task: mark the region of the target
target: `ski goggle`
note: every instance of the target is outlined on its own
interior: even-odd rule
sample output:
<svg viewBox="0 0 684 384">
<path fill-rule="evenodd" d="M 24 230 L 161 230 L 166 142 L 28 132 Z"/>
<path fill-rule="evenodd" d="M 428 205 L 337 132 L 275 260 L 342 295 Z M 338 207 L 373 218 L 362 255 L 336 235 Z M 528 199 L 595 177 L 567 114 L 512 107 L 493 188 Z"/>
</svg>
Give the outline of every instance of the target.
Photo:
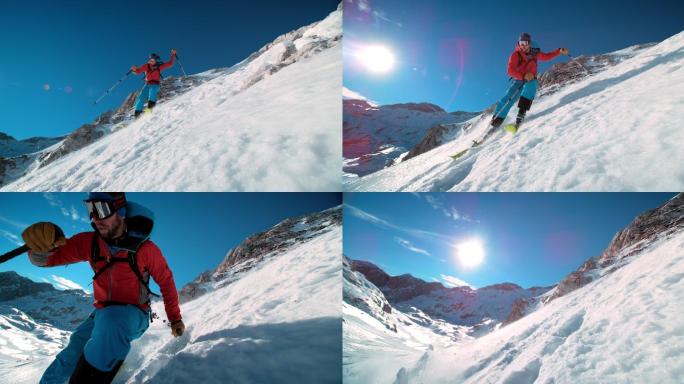
<svg viewBox="0 0 684 384">
<path fill-rule="evenodd" d="M 85 204 L 88 211 L 89 217 L 91 219 L 97 218 L 98 220 L 102 220 L 111 217 L 116 211 L 113 206 L 112 202 L 102 201 L 86 201 Z"/>
<path fill-rule="evenodd" d="M 520 42 L 519 40 L 519 45 L 522 46 L 529 46 L 530 42 L 525 40 L 521 40 Z"/>
</svg>

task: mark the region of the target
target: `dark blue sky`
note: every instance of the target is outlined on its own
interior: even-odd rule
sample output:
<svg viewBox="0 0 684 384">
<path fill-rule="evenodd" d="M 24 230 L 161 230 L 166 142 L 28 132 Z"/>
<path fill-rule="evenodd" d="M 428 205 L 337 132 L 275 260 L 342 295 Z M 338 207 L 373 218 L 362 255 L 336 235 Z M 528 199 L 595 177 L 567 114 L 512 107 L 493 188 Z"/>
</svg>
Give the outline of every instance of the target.
<svg viewBox="0 0 684 384">
<path fill-rule="evenodd" d="M 276 0 L 236 2 L 218 0 L 172 1 L 34 0 L 3 0 L 0 10 L 0 101 L 2 116 L 1 131 L 20 139 L 36 136 L 54 136 L 68 133 L 92 120 L 104 111 L 118 106 L 129 92 L 142 86 L 142 75 L 130 78 L 98 106 L 93 106 L 93 101 L 127 72 L 131 65 L 144 64 L 150 52 L 157 52 L 167 61 L 171 49 L 176 47 L 187 74 L 195 73 L 214 68 L 232 66 L 282 34 L 322 19 L 337 8 L 338 0 L 276 1 Z M 164 72 L 165 76 L 176 76 L 182 73 L 176 66 Z M 47 83 L 50 91 L 43 90 Z"/>
<path fill-rule="evenodd" d="M 421 193 L 345 193 L 344 228 L 343 245 L 345 255 L 352 258 L 372 261 L 392 275 L 408 273 L 428 281 L 441 280 L 443 275 L 455 277 L 477 287 L 504 282 L 514 282 L 524 287 L 555 284 L 587 259 L 602 252 L 616 233 L 643 211 L 657 207 L 672 197 L 672 193 Z M 478 268 L 466 270 L 456 262 L 454 245 L 474 237 L 479 238 L 484 245 L 485 253 L 484 261 Z"/>
<path fill-rule="evenodd" d="M 684 1 L 676 0 L 581 0 L 568 2 L 530 0 L 520 1 L 361 0 L 345 2 L 344 26 L 345 42 L 345 86 L 381 104 L 404 102 L 431 102 L 449 111 L 460 110 L 475 111 L 484 109 L 500 97 L 507 87 L 507 62 L 521 32 L 529 32 L 545 52 L 560 47 L 568 47 L 573 55 L 606 53 L 637 44 L 661 41 L 684 30 Z M 394 71 L 383 75 L 373 75 L 361 69 L 352 57 L 354 51 L 367 44 L 380 44 L 389 47 L 395 54 L 397 61 Z M 552 64 L 568 58 L 562 57 L 543 64 L 540 69 L 546 69 Z"/>
<path fill-rule="evenodd" d="M 215 268 L 231 248 L 239 244 L 249 235 L 266 230 L 286 218 L 316 212 L 341 204 L 341 193 L 128 193 L 128 199 L 142 204 L 155 212 L 156 220 L 152 240 L 158 244 L 172 269 L 178 289 L 204 271 Z M 86 211 L 82 201 L 87 194 L 81 193 L 62 193 L 52 194 L 30 193 L 2 193 L 0 197 L 0 253 L 4 253 L 22 244 L 21 233 L 27 225 L 40 221 L 49 221 L 58 224 L 69 237 L 80 232 L 92 230 L 86 216 Z M 22 255 L 0 265 L 0 271 L 13 270 L 36 281 L 44 279 L 54 283 L 53 275 L 68 279 L 91 291 L 92 268 L 86 263 L 79 263 L 65 267 L 41 268 L 31 265 L 26 256 Z"/>
</svg>

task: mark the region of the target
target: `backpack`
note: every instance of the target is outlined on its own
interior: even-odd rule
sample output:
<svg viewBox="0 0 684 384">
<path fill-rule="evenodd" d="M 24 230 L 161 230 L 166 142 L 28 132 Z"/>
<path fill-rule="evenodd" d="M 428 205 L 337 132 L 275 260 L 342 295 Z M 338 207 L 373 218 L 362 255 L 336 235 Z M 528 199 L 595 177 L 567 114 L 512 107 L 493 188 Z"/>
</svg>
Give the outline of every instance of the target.
<svg viewBox="0 0 684 384">
<path fill-rule="evenodd" d="M 160 297 L 160 295 L 152 292 L 149 286 L 149 277 L 145 279 L 139 269 L 137 262 L 137 251 L 144 243 L 148 241 L 151 234 L 154 222 L 153 216 L 152 212 L 141 206 L 132 202 L 128 202 L 126 207 L 129 217 L 125 218 L 128 230 L 127 236 L 117 244 L 117 247 L 126 250 L 128 256 L 124 257 L 112 257 L 100 270 L 95 270 L 95 263 L 104 259 L 100 254 L 99 240 L 99 233 L 95 230 L 91 247 L 91 265 L 96 272 L 92 279 L 94 281 L 104 272 L 118 262 L 124 262 L 128 264 L 140 282 L 147 291 L 148 296 L 147 305 L 150 301 L 150 296 Z"/>
</svg>

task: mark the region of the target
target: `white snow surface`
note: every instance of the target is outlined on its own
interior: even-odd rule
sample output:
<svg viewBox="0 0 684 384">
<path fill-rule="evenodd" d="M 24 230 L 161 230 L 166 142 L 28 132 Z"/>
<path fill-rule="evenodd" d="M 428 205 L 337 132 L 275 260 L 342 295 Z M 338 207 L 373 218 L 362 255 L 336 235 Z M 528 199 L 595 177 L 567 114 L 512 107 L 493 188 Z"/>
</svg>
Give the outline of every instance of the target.
<svg viewBox="0 0 684 384">
<path fill-rule="evenodd" d="M 535 101 L 521 130 L 514 136 L 500 130 L 479 148 L 468 152 L 458 160 L 452 160 L 451 156 L 467 148 L 486 131 L 488 120 L 458 135 L 455 140 L 407 161 L 360 178 L 344 178 L 346 191 L 645 191 L 684 190 L 684 153 L 681 149 L 684 133 L 680 126 L 684 116 L 684 31 L 602 71 L 561 88 L 558 92 L 540 97 Z M 516 117 L 514 107 L 506 123 Z"/>
<path fill-rule="evenodd" d="M 154 112 L 81 149 L 32 172 L 0 189 L 7 191 L 81 191 L 104 190 L 151 191 L 338 191 L 342 172 L 341 137 L 342 113 L 340 108 L 342 79 L 341 44 L 323 43 L 321 49 L 314 43 L 340 36 L 342 12 L 339 8 L 322 21 L 311 26 L 293 41 L 287 40 L 275 43 L 235 66 L 226 73 L 156 107 Z M 300 54 L 304 56 L 273 73 L 288 57 Z"/>
<path fill-rule="evenodd" d="M 621 268 L 565 296 L 559 298 L 517 321 L 480 338 L 467 340 L 449 345 L 435 345 L 423 349 L 422 353 L 412 353 L 413 363 L 403 363 L 409 358 L 406 353 L 392 354 L 384 350 L 379 354 L 387 360 L 405 364 L 391 375 L 385 372 L 382 377 L 374 376 L 375 372 L 367 371 L 366 382 L 383 383 L 504 383 L 512 384 L 541 383 L 680 383 L 684 373 L 684 323 L 680 312 L 684 305 L 684 231 L 660 239 L 635 256 Z"/>
</svg>

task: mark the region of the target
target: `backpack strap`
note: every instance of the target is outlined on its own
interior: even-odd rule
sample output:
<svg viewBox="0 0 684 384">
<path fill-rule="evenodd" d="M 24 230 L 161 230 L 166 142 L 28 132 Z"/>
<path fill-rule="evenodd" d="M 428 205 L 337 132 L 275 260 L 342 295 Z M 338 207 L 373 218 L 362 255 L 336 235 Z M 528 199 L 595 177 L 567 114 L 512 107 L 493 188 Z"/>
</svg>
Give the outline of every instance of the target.
<svg viewBox="0 0 684 384">
<path fill-rule="evenodd" d="M 135 275 L 146 290 L 148 294 L 148 304 L 149 302 L 149 296 L 161 297 L 160 295 L 152 292 L 149 286 L 149 278 L 145 280 L 138 268 L 137 259 L 137 250 L 135 251 L 127 250 L 127 257 L 112 257 L 103 267 L 96 271 L 96 272 L 92 279 L 94 281 L 103 273 L 117 262 L 124 262 L 128 263 Z M 103 259 L 100 254 L 100 250 L 98 236 L 95 232 L 93 239 L 91 249 L 91 264 L 95 270 L 95 262 L 99 260 Z"/>
</svg>

